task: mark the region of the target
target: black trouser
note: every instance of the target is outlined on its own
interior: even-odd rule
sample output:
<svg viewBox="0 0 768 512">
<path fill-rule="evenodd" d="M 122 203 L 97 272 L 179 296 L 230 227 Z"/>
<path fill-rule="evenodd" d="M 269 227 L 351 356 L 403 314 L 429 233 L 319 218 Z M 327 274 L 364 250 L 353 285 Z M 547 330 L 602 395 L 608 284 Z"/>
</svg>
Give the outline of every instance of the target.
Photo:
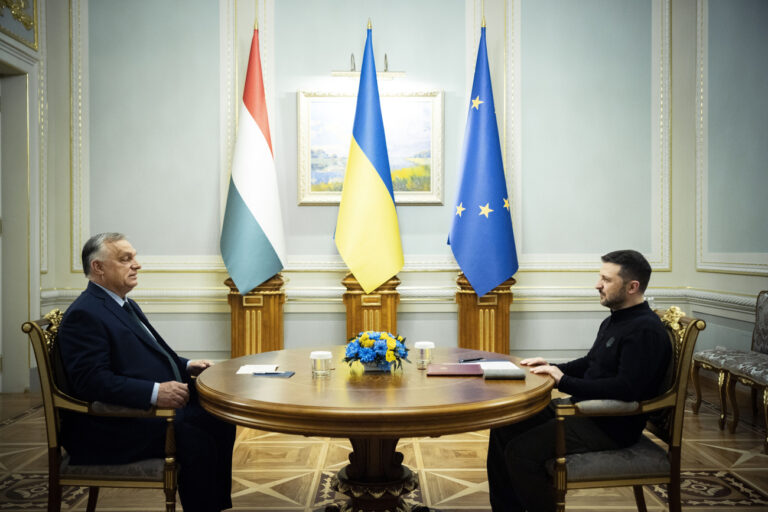
<svg viewBox="0 0 768 512">
<path fill-rule="evenodd" d="M 555 510 L 555 495 L 553 483 L 545 468 L 546 461 L 555 459 L 555 409 L 553 400 L 548 407 L 536 415 L 524 421 L 491 430 L 487 458 L 487 467 L 491 507 L 494 512 L 549 512 Z M 617 443 L 589 418 L 569 416 L 565 418 L 566 453 L 573 453 L 606 450 L 619 448 Z"/>
<path fill-rule="evenodd" d="M 178 493 L 184 512 L 213 512 L 231 508 L 232 456 L 236 430 L 235 425 L 219 420 L 201 408 L 193 392 L 190 401 L 183 409 L 177 409 L 174 421 L 176 444 L 176 459 L 179 465 L 178 476 Z M 165 425 L 153 421 L 152 428 L 142 432 L 146 437 L 144 443 L 136 442 L 137 449 L 133 453 L 132 460 L 138 460 L 164 456 L 165 434 Z"/>
</svg>

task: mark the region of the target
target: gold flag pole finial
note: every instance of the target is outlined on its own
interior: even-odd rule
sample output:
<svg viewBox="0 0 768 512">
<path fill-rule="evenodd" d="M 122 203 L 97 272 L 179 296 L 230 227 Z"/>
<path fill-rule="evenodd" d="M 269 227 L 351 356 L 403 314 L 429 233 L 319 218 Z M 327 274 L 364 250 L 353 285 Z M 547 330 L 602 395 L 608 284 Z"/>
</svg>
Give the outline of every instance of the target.
<svg viewBox="0 0 768 512">
<path fill-rule="evenodd" d="M 370 16 L 368 19 L 367 29 L 372 29 L 372 24 Z"/>
<path fill-rule="evenodd" d="M 484 0 L 482 0 L 481 5 L 481 17 L 482 21 L 481 23 L 481 27 L 484 28 L 486 27 L 485 17 L 484 14 Z"/>
<path fill-rule="evenodd" d="M 256 16 L 254 22 L 254 30 L 258 30 L 258 16 Z"/>
</svg>

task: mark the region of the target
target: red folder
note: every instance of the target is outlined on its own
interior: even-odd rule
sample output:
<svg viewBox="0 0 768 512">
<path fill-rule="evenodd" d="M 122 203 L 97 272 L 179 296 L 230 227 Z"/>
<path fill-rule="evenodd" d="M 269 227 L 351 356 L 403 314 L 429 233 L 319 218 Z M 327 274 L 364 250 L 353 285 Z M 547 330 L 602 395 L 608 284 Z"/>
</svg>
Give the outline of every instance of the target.
<svg viewBox="0 0 768 512">
<path fill-rule="evenodd" d="M 445 363 L 433 363 L 428 365 L 427 370 L 427 376 L 483 376 L 483 370 L 480 364 Z"/>
</svg>

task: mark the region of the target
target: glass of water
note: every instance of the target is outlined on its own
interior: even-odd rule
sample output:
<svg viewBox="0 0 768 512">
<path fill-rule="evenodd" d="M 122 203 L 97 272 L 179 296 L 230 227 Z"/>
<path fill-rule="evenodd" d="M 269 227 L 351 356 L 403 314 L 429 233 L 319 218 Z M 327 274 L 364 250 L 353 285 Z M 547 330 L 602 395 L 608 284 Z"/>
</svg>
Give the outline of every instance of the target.
<svg viewBox="0 0 768 512">
<path fill-rule="evenodd" d="M 414 347 L 417 353 L 416 356 L 416 364 L 418 369 L 426 369 L 432 360 L 432 354 L 435 346 L 434 342 L 428 341 L 419 341 L 414 344 Z"/>
<path fill-rule="evenodd" d="M 313 377 L 326 377 L 330 375 L 331 367 L 331 358 L 332 356 L 330 351 L 312 351 L 310 355 L 312 373 Z"/>
</svg>

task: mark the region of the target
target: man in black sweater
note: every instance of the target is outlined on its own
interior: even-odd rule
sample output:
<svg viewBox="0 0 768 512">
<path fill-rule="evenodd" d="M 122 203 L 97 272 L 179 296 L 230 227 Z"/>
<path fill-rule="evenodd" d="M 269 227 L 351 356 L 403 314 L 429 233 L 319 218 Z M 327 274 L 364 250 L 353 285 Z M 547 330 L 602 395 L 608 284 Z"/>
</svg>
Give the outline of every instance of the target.
<svg viewBox="0 0 768 512">
<path fill-rule="evenodd" d="M 651 276 L 651 266 L 638 251 L 620 250 L 602 256 L 603 263 L 596 288 L 600 295 L 600 303 L 611 309 L 611 315 L 602 322 L 593 345 L 587 355 L 567 363 L 550 365 L 541 357 L 522 360 L 521 365 L 531 366 L 531 373 L 552 375 L 559 390 L 570 395 L 573 402 L 592 399 L 615 399 L 627 401 L 643 401 L 659 394 L 671 358 L 671 344 L 663 324 L 644 299 L 644 292 Z M 491 430 L 489 442 L 487 465 L 491 506 L 494 512 L 534 512 L 555 510 L 554 486 L 545 469 L 545 462 L 555 457 L 554 449 L 555 431 L 554 406 L 552 402 L 547 409 L 524 421 Z M 593 418 L 569 417 L 565 419 L 567 453 L 607 450 L 629 446 L 639 440 L 647 418 L 641 414 L 633 416 Z"/>
</svg>

